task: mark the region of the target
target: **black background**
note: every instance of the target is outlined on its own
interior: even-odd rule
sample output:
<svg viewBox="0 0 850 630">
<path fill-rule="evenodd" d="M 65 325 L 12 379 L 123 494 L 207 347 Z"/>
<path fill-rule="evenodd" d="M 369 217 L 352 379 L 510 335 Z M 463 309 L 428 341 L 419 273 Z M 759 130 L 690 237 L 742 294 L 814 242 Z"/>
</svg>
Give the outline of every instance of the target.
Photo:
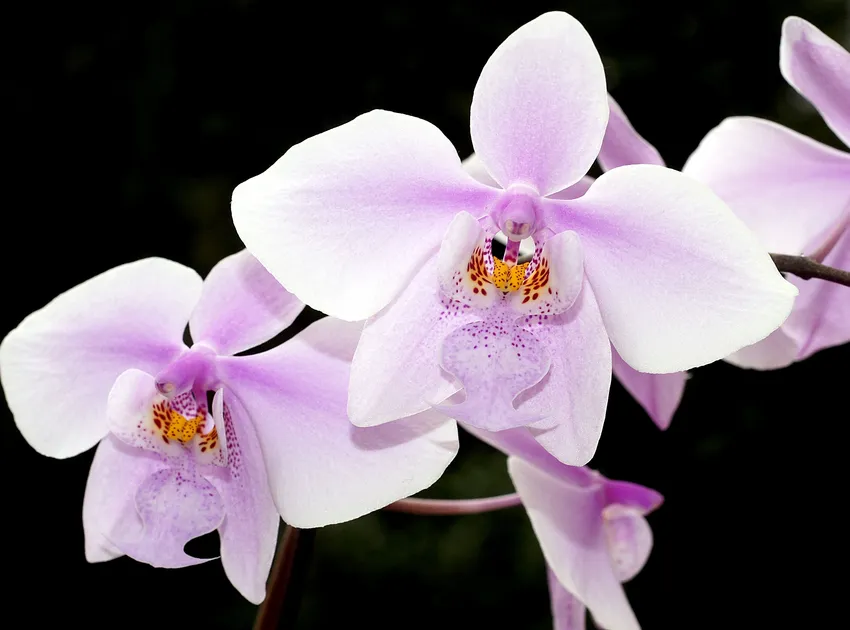
<svg viewBox="0 0 850 630">
<path fill-rule="evenodd" d="M 718 0 L 696 3 L 617 0 L 496 3 L 390 3 L 181 2 L 19 3 L 4 10 L 6 180 L 3 231 L 3 303 L 0 335 L 62 291 L 114 265 L 157 254 L 206 272 L 218 259 L 240 248 L 228 211 L 233 186 L 266 168 L 290 145 L 376 107 L 420 116 L 439 126 L 465 157 L 469 153 L 468 110 L 475 81 L 488 56 L 511 31 L 548 9 L 565 9 L 584 23 L 604 58 L 610 89 L 640 132 L 678 169 L 707 131 L 728 115 L 754 115 L 776 120 L 837 147 L 838 143 L 814 111 L 783 82 L 778 69 L 779 24 L 786 15 L 800 14 L 846 45 L 850 23 L 843 0 Z M 696 370 L 670 430 L 660 433 L 617 383 L 612 390 L 609 416 L 594 465 L 609 476 L 648 484 L 664 493 L 667 503 L 650 518 L 657 543 L 645 570 L 626 587 L 643 628 L 703 628 L 822 627 L 844 608 L 839 584 L 846 576 L 844 468 L 847 380 L 850 346 L 825 351 L 783 371 L 759 373 L 719 364 Z M 480 516 L 433 518 L 381 513 L 319 531 L 299 628 L 548 628 L 551 624 L 542 558 L 522 509 Z M 23 441 L 4 405 L 2 420 L 4 627 L 157 627 L 249 628 L 256 610 L 229 585 L 218 562 L 178 571 L 156 570 L 124 558 L 96 566 L 85 563 L 80 512 L 91 452 L 65 462 L 41 457 Z M 429 496 L 472 497 L 511 490 L 502 456 L 464 436 L 461 454 Z"/>
</svg>

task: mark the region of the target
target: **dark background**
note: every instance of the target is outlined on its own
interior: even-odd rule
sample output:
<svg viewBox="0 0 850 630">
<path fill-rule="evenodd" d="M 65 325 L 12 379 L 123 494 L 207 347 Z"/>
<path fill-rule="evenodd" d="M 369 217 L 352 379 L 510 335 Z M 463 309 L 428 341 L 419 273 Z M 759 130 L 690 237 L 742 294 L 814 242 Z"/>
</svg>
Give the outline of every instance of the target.
<svg viewBox="0 0 850 630">
<path fill-rule="evenodd" d="M 838 147 L 820 118 L 783 82 L 778 69 L 779 24 L 786 15 L 801 15 L 846 44 L 850 25 L 843 0 L 720 0 L 672 4 L 624 0 L 494 3 L 346 3 L 341 9 L 322 2 L 241 2 L 18 3 L 4 10 L 7 183 L 2 236 L 4 293 L 0 336 L 63 290 L 120 263 L 157 254 L 207 272 L 217 260 L 241 247 L 229 217 L 229 195 L 236 184 L 266 168 L 292 144 L 376 107 L 417 115 L 440 126 L 464 157 L 471 151 L 467 114 L 477 74 L 492 51 L 513 30 L 548 9 L 566 9 L 586 25 L 605 61 L 610 89 L 641 133 L 657 146 L 672 167 L 679 167 L 707 131 L 728 115 L 755 115 L 775 120 Z M 719 364 L 696 370 L 671 429 L 660 433 L 617 383 L 612 388 L 609 418 L 593 465 L 611 477 L 632 480 L 659 489 L 668 500 L 650 519 L 657 543 L 646 568 L 626 588 L 643 628 L 822 628 L 843 605 L 839 584 L 846 576 L 844 469 L 847 379 L 850 348 L 843 346 L 779 372 L 757 373 Z M 523 510 L 484 515 L 440 518 L 381 513 L 319 531 L 299 628 L 550 628 L 543 561 Z M 84 560 L 80 507 L 92 452 L 64 462 L 40 457 L 24 442 L 3 405 L 3 606 L 3 627 L 157 627 L 249 628 L 256 610 L 229 585 L 218 562 L 176 571 L 156 570 L 125 558 L 93 566 Z M 467 497 L 510 491 L 503 456 L 465 436 L 461 454 L 430 496 Z"/>
</svg>

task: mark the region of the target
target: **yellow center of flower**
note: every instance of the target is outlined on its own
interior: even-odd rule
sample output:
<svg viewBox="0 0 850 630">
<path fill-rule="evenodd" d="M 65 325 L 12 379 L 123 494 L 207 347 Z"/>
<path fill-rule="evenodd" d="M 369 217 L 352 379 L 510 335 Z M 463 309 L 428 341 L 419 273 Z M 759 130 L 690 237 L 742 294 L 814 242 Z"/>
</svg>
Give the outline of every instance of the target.
<svg viewBox="0 0 850 630">
<path fill-rule="evenodd" d="M 153 405 L 153 421 L 165 440 L 176 440 L 184 444 L 190 441 L 197 434 L 202 435 L 204 441 L 211 441 L 210 447 L 214 447 L 217 436 L 214 426 L 209 434 L 204 435 L 202 431 L 205 420 L 205 415 L 202 409 L 196 417 L 190 419 L 185 417 L 170 406 L 168 402 L 164 401 Z"/>
<path fill-rule="evenodd" d="M 491 276 L 487 271 L 483 252 L 480 247 L 476 247 L 467 266 L 467 278 L 474 294 L 480 294 L 487 296 L 488 285 L 492 285 L 506 294 L 522 290 L 524 297 L 521 304 L 536 301 L 545 295 L 551 294 L 552 290 L 549 284 L 550 277 L 549 264 L 547 258 L 542 258 L 530 275 L 525 278 L 529 262 L 514 265 L 510 265 L 493 256 L 494 270 Z"/>
</svg>

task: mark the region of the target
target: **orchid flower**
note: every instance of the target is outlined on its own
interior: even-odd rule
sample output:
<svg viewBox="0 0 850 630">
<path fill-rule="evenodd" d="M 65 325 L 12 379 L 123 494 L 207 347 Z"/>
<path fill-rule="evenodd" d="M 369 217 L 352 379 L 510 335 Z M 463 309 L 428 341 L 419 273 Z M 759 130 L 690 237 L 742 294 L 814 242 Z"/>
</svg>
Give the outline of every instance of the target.
<svg viewBox="0 0 850 630">
<path fill-rule="evenodd" d="M 508 455 L 508 470 L 517 492 L 527 512 L 547 564 L 549 589 L 555 630 L 584 630 L 587 608 L 598 627 L 607 630 L 638 630 L 639 626 L 621 584 L 633 578 L 647 562 L 653 543 L 652 530 L 644 517 L 662 504 L 663 498 L 657 491 L 629 482 L 609 480 L 594 470 L 564 465 L 549 454 L 526 431 L 515 429 L 492 433 L 471 429 L 473 434 Z"/>
<path fill-rule="evenodd" d="M 498 187 L 484 185 L 465 173 L 453 145 L 433 126 L 418 118 L 377 110 L 296 145 L 265 172 L 239 185 L 233 193 L 233 221 L 245 245 L 280 282 L 310 306 L 346 320 L 368 319 L 353 361 L 348 413 L 355 426 L 370 426 L 437 407 L 470 425 L 491 431 L 525 426 L 561 462 L 584 465 L 595 451 L 605 414 L 611 375 L 611 343 L 630 366 L 644 372 L 674 372 L 711 362 L 767 336 L 784 321 L 796 295 L 751 233 L 708 188 L 680 173 L 650 164 L 617 168 L 601 176 L 579 200 L 558 194 L 581 180 L 598 155 L 609 116 L 603 63 L 582 24 L 564 12 L 543 14 L 514 33 L 489 58 L 476 85 L 471 106 L 471 132 L 474 149 Z M 533 237 L 536 254 L 525 264 L 517 259 L 519 241 Z M 510 242 L 501 260 L 492 254 L 491 239 L 501 230 Z M 462 387 L 467 398 L 452 408 L 443 402 Z"/>
<path fill-rule="evenodd" d="M 832 148 L 772 122 L 755 118 L 737 117 L 726 119 L 705 137 L 683 167 L 683 172 L 708 184 L 755 233 L 765 247 L 775 253 L 809 256 L 832 267 L 850 270 L 850 153 Z M 739 366 L 760 369 L 776 369 L 807 358 L 820 350 L 850 341 L 850 290 L 819 279 L 803 280 L 789 278 L 800 292 L 790 316 L 781 327 L 762 342 L 733 353 L 726 360 Z M 783 24 L 780 47 L 780 70 L 787 81 L 819 111 L 825 122 L 845 145 L 850 146 L 850 53 L 807 21 L 797 17 L 787 17 Z"/>
<path fill-rule="evenodd" d="M 245 250 L 222 260 L 203 282 L 192 269 L 157 257 L 119 266 L 74 287 L 25 319 L 0 345 L 0 375 L 7 400 L 21 434 L 41 454 L 59 458 L 71 457 L 99 443 L 89 474 L 83 508 L 86 558 L 93 563 L 125 555 L 156 566 L 177 568 L 207 561 L 187 555 L 182 548 L 190 539 L 218 529 L 223 567 L 232 584 L 251 602 L 261 602 L 275 547 L 280 516 L 296 527 L 316 527 L 352 519 L 425 488 L 438 478 L 457 451 L 456 426 L 433 411 L 383 427 L 356 430 L 345 416 L 350 361 L 362 326 L 325 318 L 270 351 L 244 356 L 233 356 L 269 340 L 290 325 L 304 306 L 275 281 Z M 187 348 L 182 341 L 187 321 L 195 343 Z M 207 393 L 214 392 L 211 410 L 207 406 Z"/>
<path fill-rule="evenodd" d="M 667 374 L 650 374 L 634 370 L 612 347 L 612 361 L 613 373 L 624 387 L 644 409 L 657 426 L 663 430 L 668 428 L 681 401 L 688 376 L 687 372 L 675 372 Z M 602 145 L 597 160 L 603 171 L 635 164 L 648 164 L 666 166 L 657 149 L 639 135 L 615 100 L 609 95 L 609 116 Z M 499 186 L 486 170 L 478 156 L 474 153 L 462 162 L 463 168 L 478 181 L 491 186 Z M 585 175 L 579 182 L 558 194 L 561 199 L 575 199 L 585 194 L 595 180 Z M 520 258 L 526 257 L 534 251 L 533 239 L 527 238 L 520 243 Z"/>
</svg>

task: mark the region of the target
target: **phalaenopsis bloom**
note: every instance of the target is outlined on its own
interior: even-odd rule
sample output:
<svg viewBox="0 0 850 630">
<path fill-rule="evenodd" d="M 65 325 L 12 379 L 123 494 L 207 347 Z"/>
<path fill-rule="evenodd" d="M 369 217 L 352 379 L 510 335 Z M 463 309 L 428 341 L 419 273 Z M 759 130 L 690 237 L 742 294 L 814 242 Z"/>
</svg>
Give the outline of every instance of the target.
<svg viewBox="0 0 850 630">
<path fill-rule="evenodd" d="M 662 504 L 663 498 L 657 491 L 629 482 L 609 480 L 594 470 L 564 465 L 549 454 L 525 431 L 515 429 L 494 433 L 473 430 L 474 434 L 507 454 L 510 476 L 527 512 L 547 563 L 551 602 L 555 630 L 585 630 L 586 608 L 591 614 L 597 627 L 607 630 L 640 630 L 621 583 L 632 579 L 645 564 L 652 549 L 653 537 L 645 516 Z"/>
<path fill-rule="evenodd" d="M 563 463 L 584 465 L 595 451 L 604 418 L 612 370 L 611 345 L 631 367 L 644 372 L 676 372 L 717 360 L 767 336 L 786 319 L 797 291 L 777 271 L 764 247 L 709 188 L 675 171 L 651 165 L 624 166 L 605 173 L 578 199 L 571 187 L 580 181 L 599 154 L 610 112 L 602 61 L 585 29 L 568 14 L 553 11 L 515 31 L 488 60 L 475 87 L 471 108 L 471 137 L 477 156 L 497 186 L 484 185 L 465 172 L 453 146 L 435 127 L 420 119 L 378 110 L 296 145 L 266 172 L 238 186 L 233 195 L 233 221 L 246 246 L 283 285 L 313 307 L 347 320 L 368 319 L 353 361 L 348 410 L 354 425 L 371 426 L 436 407 L 472 426 L 488 430 L 523 429 Z M 532 237 L 536 251 L 529 262 L 517 259 L 519 241 Z M 492 253 L 492 238 L 502 231 L 509 242 L 501 259 Z M 444 401 L 462 387 L 466 398 L 453 408 Z"/>
<path fill-rule="evenodd" d="M 58 458 L 73 456 L 99 443 L 90 472 L 83 505 L 86 556 L 92 563 L 126 555 L 155 566 L 176 568 L 206 561 L 186 555 L 183 548 L 189 540 L 217 529 L 221 539 L 221 559 L 228 578 L 249 601 L 261 602 L 275 547 L 280 517 L 297 527 L 317 527 L 355 518 L 431 485 L 442 473 L 457 451 L 456 426 L 433 411 L 383 427 L 356 429 L 345 416 L 350 361 L 362 326 L 326 317 L 270 351 L 241 356 L 237 355 L 273 338 L 292 323 L 304 305 L 286 291 L 245 250 L 222 260 L 203 282 L 194 271 L 175 262 L 153 258 L 116 267 L 68 291 L 25 319 L 0 345 L 0 372 L 7 402 L 24 437 L 39 453 Z M 189 348 L 182 341 L 187 322 L 194 342 Z"/>
<path fill-rule="evenodd" d="M 780 125 L 760 118 L 728 118 L 707 135 L 683 168 L 683 172 L 708 184 L 756 234 L 762 244 L 772 252 L 795 255 L 804 254 L 833 267 L 850 271 L 850 153 L 831 148 Z M 790 277 L 799 292 L 794 308 L 782 327 L 760 343 L 736 352 L 726 359 L 739 366 L 761 369 L 778 368 L 806 358 L 820 350 L 850 341 L 850 289 L 818 279 L 806 280 Z M 850 53 L 811 24 L 797 17 L 788 17 L 783 24 L 780 47 L 780 70 L 787 81 L 819 111 L 825 122 L 845 145 L 850 146 Z"/>
</svg>

